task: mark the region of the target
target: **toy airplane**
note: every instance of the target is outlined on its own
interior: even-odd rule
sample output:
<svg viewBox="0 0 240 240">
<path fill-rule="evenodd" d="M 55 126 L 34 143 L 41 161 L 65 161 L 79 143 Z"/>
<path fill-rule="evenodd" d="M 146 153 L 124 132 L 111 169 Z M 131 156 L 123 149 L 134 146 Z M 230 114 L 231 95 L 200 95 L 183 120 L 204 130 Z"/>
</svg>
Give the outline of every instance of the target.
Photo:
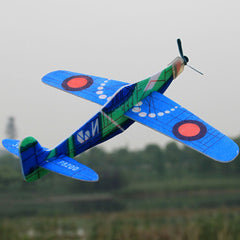
<svg viewBox="0 0 240 240">
<path fill-rule="evenodd" d="M 51 150 L 44 148 L 32 137 L 28 137 L 21 141 L 9 139 L 3 140 L 3 146 L 12 153 L 20 157 L 24 177 L 26 181 L 31 182 L 40 178 L 50 171 L 52 171 L 66 176 L 85 181 L 97 181 L 99 177 L 95 171 L 73 159 L 77 155 L 123 132 L 136 121 L 162 133 L 204 154 L 209 157 L 221 162 L 227 162 L 232 160 L 238 155 L 239 149 L 236 143 L 226 136 L 178 104 L 163 95 L 171 83 L 183 70 L 188 61 L 187 57 L 183 55 L 182 47 L 180 39 L 178 39 L 178 46 L 181 57 L 177 57 L 169 66 L 162 71 L 142 81 L 132 84 L 104 78 L 88 75 L 66 71 L 55 71 L 45 75 L 42 79 L 43 82 L 49 85 L 99 104 L 103 106 L 101 110 L 79 129 L 68 138 L 55 148 Z"/>
</svg>

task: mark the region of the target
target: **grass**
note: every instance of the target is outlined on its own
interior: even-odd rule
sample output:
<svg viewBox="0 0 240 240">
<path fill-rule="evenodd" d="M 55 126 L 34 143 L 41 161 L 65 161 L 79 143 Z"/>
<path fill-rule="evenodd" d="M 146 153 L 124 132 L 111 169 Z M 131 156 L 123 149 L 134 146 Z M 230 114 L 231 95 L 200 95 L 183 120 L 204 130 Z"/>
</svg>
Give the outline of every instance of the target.
<svg viewBox="0 0 240 240">
<path fill-rule="evenodd" d="M 11 219 L 5 218 L 0 221 L 0 232 L 1 240 L 15 239 L 19 240 L 38 239 L 44 240 L 59 239 L 73 239 L 102 240 L 123 239 L 127 240 L 158 239 L 198 240 L 219 239 L 229 240 L 240 238 L 240 228 L 238 227 L 240 223 L 240 208 L 217 208 L 219 209 L 179 210 L 135 211 L 126 211 L 122 212 L 82 214 L 77 216 L 57 217 L 27 217 Z"/>
<path fill-rule="evenodd" d="M 149 239 L 205 240 L 211 239 L 228 240 L 240 239 L 240 189 L 239 178 L 192 178 L 146 181 L 142 183 L 135 182 L 124 189 L 107 193 L 77 194 L 69 195 L 50 193 L 44 195 L 40 193 L 28 191 L 23 194 L 11 192 L 1 194 L 0 203 L 0 240 L 6 240 L 10 239 L 23 240 L 37 239 L 46 240 L 56 239 L 109 240 L 127 239 L 136 240 Z"/>
<path fill-rule="evenodd" d="M 154 192 L 159 191 L 170 192 L 174 191 L 179 192 L 185 191 L 202 190 L 208 189 L 209 190 L 215 189 L 215 190 L 219 189 L 222 190 L 229 190 L 234 189 L 232 190 L 240 189 L 240 183 L 239 178 L 233 177 L 229 178 L 223 177 L 216 178 L 216 177 L 212 178 L 208 177 L 200 178 L 190 178 L 166 179 L 150 181 L 143 182 L 137 183 L 139 182 L 135 182 L 131 184 L 120 193 L 128 194 L 145 191 L 146 192 Z"/>
<path fill-rule="evenodd" d="M 19 216 L 57 216 L 74 215 L 85 213 L 92 213 L 96 211 L 106 212 L 136 210 L 189 209 L 229 207 L 240 207 L 240 186 L 239 179 L 233 178 L 220 178 L 188 179 L 184 179 L 158 180 L 141 183 L 135 182 L 127 187 L 119 191 L 115 191 L 104 193 L 79 193 L 68 195 L 51 192 L 44 195 L 39 192 L 32 193 L 31 191 L 17 194 L 15 192 L 1 193 L 0 204 L 0 218 L 8 216 L 14 217 Z"/>
</svg>

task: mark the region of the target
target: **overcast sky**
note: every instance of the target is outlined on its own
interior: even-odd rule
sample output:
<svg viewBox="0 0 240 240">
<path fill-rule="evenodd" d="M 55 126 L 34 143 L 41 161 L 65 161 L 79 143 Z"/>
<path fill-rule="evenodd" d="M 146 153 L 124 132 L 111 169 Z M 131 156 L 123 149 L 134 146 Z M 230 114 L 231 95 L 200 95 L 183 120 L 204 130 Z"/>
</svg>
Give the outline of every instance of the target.
<svg viewBox="0 0 240 240">
<path fill-rule="evenodd" d="M 44 147 L 53 147 L 69 136 L 99 110 L 101 106 L 95 104 L 45 85 L 41 81 L 41 77 L 51 71 L 60 69 L 110 78 L 131 83 L 141 80 L 161 70 L 178 55 L 176 39 L 181 37 L 184 52 L 190 59 L 190 64 L 205 73 L 203 77 L 187 68 L 180 77 L 175 80 L 165 94 L 172 99 L 185 107 L 227 135 L 233 137 L 240 135 L 240 80 L 239 76 L 240 34 L 240 3 L 236 0 L 205 0 L 197 1 L 191 0 L 185 1 L 173 0 L 169 1 L 149 0 L 123 0 L 119 1 L 107 0 L 90 0 L 86 1 L 76 0 L 2 0 L 0 7 L 0 79 L 1 83 L 0 94 L 1 107 L 0 122 L 0 136 L 4 139 L 7 120 L 10 116 L 15 116 L 19 139 L 29 136 L 34 136 Z M 101 145 L 110 150 L 121 147 L 127 146 L 131 149 L 139 149 L 150 143 L 164 144 L 170 139 L 140 124 L 135 123 L 128 131 Z"/>
</svg>

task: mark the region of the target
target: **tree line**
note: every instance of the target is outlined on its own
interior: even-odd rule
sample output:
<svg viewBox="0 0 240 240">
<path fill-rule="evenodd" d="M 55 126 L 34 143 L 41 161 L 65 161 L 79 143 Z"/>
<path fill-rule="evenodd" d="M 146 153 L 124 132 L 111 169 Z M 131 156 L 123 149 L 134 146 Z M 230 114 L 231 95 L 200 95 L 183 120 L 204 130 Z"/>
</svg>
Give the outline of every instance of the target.
<svg viewBox="0 0 240 240">
<path fill-rule="evenodd" d="M 238 177 L 240 172 L 240 157 L 229 163 L 221 163 L 214 161 L 203 155 L 187 147 L 185 147 L 174 142 L 170 142 L 164 148 L 154 144 L 147 145 L 144 149 L 132 151 L 126 148 L 117 149 L 110 153 L 101 148 L 96 147 L 76 157 L 76 160 L 92 168 L 99 174 L 100 180 L 95 183 L 81 182 L 64 177 L 54 173 L 50 173 L 38 181 L 31 183 L 27 183 L 22 179 L 20 163 L 18 159 L 7 152 L 3 151 L 0 157 L 0 189 L 2 192 L 17 191 L 32 191 L 41 192 L 55 191 L 61 193 L 115 191 L 123 188 L 134 182 L 142 182 L 152 180 L 156 180 L 197 177 L 202 178 L 206 177 L 233 176 Z M 240 143 L 240 137 L 233 140 L 239 145 Z"/>
</svg>

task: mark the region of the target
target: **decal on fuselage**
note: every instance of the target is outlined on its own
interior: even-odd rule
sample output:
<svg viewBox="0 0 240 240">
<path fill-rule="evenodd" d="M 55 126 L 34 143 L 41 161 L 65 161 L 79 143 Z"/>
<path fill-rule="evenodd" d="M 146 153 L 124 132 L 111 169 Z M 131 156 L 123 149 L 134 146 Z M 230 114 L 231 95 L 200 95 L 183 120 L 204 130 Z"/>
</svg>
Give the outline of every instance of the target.
<svg viewBox="0 0 240 240">
<path fill-rule="evenodd" d="M 100 130 L 99 125 L 99 120 L 98 118 L 90 122 L 90 127 L 89 125 L 84 129 L 80 130 L 77 134 L 77 141 L 81 144 L 85 142 L 96 135 L 97 134 L 98 134 Z"/>
</svg>

